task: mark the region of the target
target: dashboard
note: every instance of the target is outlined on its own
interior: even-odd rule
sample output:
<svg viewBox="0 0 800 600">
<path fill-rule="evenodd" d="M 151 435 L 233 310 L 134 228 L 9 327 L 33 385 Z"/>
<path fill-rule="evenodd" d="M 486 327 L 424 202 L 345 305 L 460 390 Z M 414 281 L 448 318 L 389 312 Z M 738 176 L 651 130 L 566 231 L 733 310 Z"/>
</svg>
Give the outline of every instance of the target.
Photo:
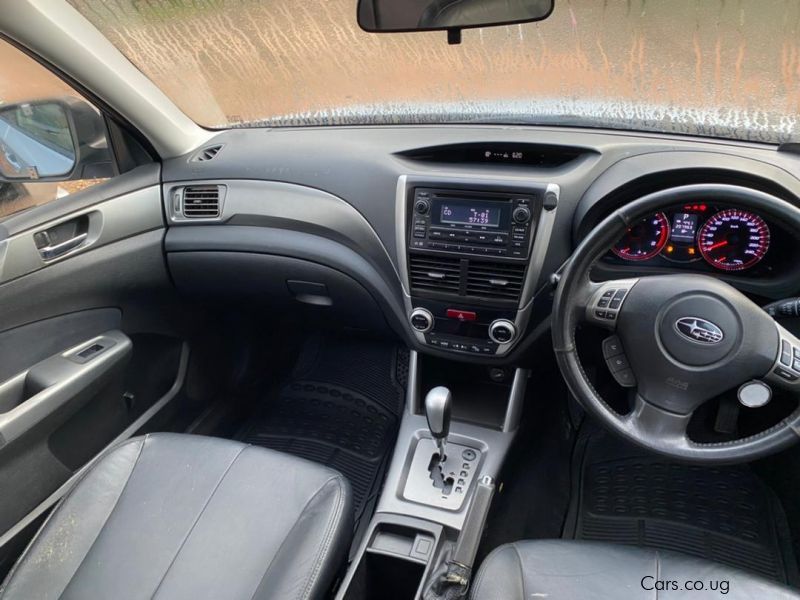
<svg viewBox="0 0 800 600">
<path fill-rule="evenodd" d="M 796 250 L 792 237 L 780 224 L 771 221 L 756 212 L 726 203 L 692 202 L 670 207 L 646 218 L 630 227 L 611 249 L 605 259 L 608 264 L 644 268 L 651 268 L 764 278 L 776 276 L 793 267 Z"/>
<path fill-rule="evenodd" d="M 211 161 L 194 160 L 202 149 L 164 163 L 162 172 L 164 209 L 168 225 L 164 243 L 170 273 L 177 287 L 191 298 L 212 297 L 275 316 L 287 311 L 313 316 L 328 326 L 394 334 L 417 352 L 482 364 L 507 364 L 536 361 L 538 341 L 549 346 L 548 325 L 558 274 L 586 233 L 619 208 L 647 195 L 697 184 L 719 184 L 737 189 L 739 200 L 751 189 L 800 206 L 800 156 L 771 146 L 672 136 L 561 128 L 463 125 L 255 129 L 222 131 L 208 143 L 224 148 Z M 736 202 L 737 196 L 691 200 L 666 198 L 664 209 L 631 227 L 595 265 L 598 280 L 690 271 L 718 277 L 765 304 L 800 292 L 800 250 L 796 233 Z M 189 198 L 207 199 L 210 193 L 215 205 L 211 215 Z"/>
</svg>

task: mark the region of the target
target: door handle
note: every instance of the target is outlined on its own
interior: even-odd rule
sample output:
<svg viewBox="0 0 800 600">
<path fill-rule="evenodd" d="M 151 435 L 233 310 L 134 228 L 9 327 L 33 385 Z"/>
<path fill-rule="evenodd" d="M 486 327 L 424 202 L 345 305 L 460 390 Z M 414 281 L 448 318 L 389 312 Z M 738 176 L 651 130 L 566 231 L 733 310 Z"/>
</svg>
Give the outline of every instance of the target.
<svg viewBox="0 0 800 600">
<path fill-rule="evenodd" d="M 66 254 L 84 244 L 87 240 L 89 233 L 89 218 L 86 214 L 59 224 L 46 230 L 35 233 L 33 237 L 35 245 L 43 260 L 51 260 Z"/>
<path fill-rule="evenodd" d="M 48 260 L 58 257 L 80 246 L 85 241 L 88 236 L 88 233 L 82 233 L 68 240 L 55 244 L 43 246 L 38 248 L 43 259 Z"/>
</svg>

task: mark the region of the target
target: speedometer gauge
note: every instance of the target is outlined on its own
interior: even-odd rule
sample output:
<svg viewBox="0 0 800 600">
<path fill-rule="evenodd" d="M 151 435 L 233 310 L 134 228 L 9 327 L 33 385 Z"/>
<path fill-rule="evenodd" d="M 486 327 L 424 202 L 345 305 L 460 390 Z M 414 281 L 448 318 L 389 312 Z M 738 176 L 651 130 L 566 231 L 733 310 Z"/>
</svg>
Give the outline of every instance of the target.
<svg viewBox="0 0 800 600">
<path fill-rule="evenodd" d="M 701 254 L 708 263 L 717 268 L 728 271 L 738 271 L 747 269 L 758 263 L 765 255 L 769 249 L 770 231 L 765 221 L 760 217 L 750 212 L 738 209 L 728 209 L 713 215 L 703 226 L 698 235 L 698 244 Z"/>
<path fill-rule="evenodd" d="M 612 249 L 613 253 L 621 258 L 631 261 L 641 261 L 650 259 L 659 254 L 666 244 L 670 232 L 669 222 L 663 213 L 657 213 L 628 228 L 622 237 Z"/>
</svg>

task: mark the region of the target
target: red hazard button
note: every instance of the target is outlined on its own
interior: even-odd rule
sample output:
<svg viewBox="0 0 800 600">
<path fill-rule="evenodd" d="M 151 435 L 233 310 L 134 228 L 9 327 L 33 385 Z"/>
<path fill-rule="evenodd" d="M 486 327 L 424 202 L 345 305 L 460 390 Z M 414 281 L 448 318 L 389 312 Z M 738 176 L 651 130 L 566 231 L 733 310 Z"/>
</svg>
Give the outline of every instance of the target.
<svg viewBox="0 0 800 600">
<path fill-rule="evenodd" d="M 458 309 L 446 309 L 446 316 L 449 318 L 457 319 L 461 321 L 474 321 L 477 319 L 477 315 L 475 312 L 462 310 Z"/>
</svg>

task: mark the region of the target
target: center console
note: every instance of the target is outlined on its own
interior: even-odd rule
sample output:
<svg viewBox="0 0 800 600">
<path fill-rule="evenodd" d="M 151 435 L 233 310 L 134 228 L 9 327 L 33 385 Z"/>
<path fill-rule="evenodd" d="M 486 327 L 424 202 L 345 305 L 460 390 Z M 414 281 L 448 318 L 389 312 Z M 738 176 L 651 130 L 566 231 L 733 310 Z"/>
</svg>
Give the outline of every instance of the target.
<svg viewBox="0 0 800 600">
<path fill-rule="evenodd" d="M 463 363 L 419 354 L 412 351 L 409 360 L 406 404 L 395 447 L 375 511 L 358 546 L 352 549 L 350 566 L 336 594 L 336 600 L 413 600 L 449 597 L 446 588 L 452 585 L 467 587 L 497 478 L 519 424 L 528 373 L 523 369 L 505 370 L 502 378 L 490 377 L 488 369 L 465 369 Z"/>
<path fill-rule="evenodd" d="M 401 176 L 397 191 L 398 253 L 407 294 L 406 305 L 410 325 L 420 343 L 439 350 L 476 356 L 502 356 L 508 353 L 519 339 L 528 323 L 530 303 L 538 281 L 558 203 L 559 188 L 556 184 L 522 183 L 518 180 L 492 181 L 462 178 Z"/>
</svg>

